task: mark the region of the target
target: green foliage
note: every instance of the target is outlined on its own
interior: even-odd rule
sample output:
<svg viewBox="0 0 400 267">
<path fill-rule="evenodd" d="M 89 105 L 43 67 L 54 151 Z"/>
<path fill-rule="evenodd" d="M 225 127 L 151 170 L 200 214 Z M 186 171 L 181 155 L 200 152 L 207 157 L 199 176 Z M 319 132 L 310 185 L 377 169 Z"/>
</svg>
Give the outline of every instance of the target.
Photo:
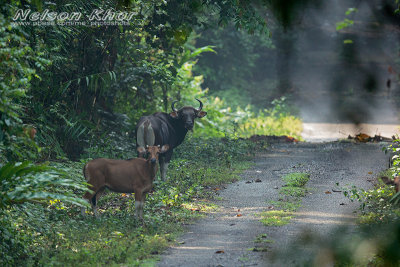
<svg viewBox="0 0 400 267">
<path fill-rule="evenodd" d="M 400 154 L 399 156 L 400 150 L 399 146 L 400 142 L 400 139 L 398 138 L 394 140 L 393 140 L 391 144 L 388 146 L 383 148 L 383 151 L 385 151 L 385 153 L 389 152 L 391 157 L 390 160 L 391 166 L 389 170 L 388 169 L 389 174 L 388 177 L 392 177 L 399 176 L 400 172 Z M 400 201 L 400 194 L 396 193 L 390 200 L 390 202 L 394 203 L 395 205 L 399 203 Z"/>
<path fill-rule="evenodd" d="M 207 98 L 204 102 L 204 108 L 207 112 L 207 116 L 200 120 L 196 120 L 197 127 L 194 132 L 194 136 L 225 137 L 223 136 L 245 137 L 249 137 L 255 134 L 264 135 L 284 135 L 293 136 L 299 140 L 302 129 L 302 124 L 300 119 L 292 115 L 292 112 L 286 102 L 285 96 L 271 102 L 272 107 L 258 112 L 254 112 L 254 107 L 248 104 L 244 110 L 240 107 L 233 108 L 223 100 L 218 97 L 207 96 L 208 89 L 203 90 L 201 86 L 204 80 L 202 76 L 193 76 L 192 69 L 196 62 L 192 61 L 184 64 L 178 71 L 178 78 L 172 88 L 181 88 L 179 95 L 174 97 L 180 99 L 184 103 L 193 103 L 194 98 Z"/>
<path fill-rule="evenodd" d="M 345 28 L 352 26 L 354 23 L 354 21 L 349 19 L 345 18 L 343 21 L 339 22 L 336 23 L 336 30 L 338 31 Z"/>
<path fill-rule="evenodd" d="M 345 20 L 336 23 L 336 30 L 338 31 L 351 26 L 354 25 L 354 21 L 347 18 L 343 19 Z M 345 13 L 346 16 L 349 16 L 354 13 L 358 12 L 358 9 L 356 8 L 348 8 L 348 9 Z"/>
<path fill-rule="evenodd" d="M 399 218 L 399 206 L 391 201 L 395 195 L 393 187 L 383 184 L 381 181 L 375 188 L 367 190 L 353 186 L 344 188 L 343 192 L 345 196 L 350 198 L 353 202 L 355 200 L 360 202 L 360 208 L 363 213 L 366 217 L 361 219 L 362 222 L 366 218 L 374 218 L 379 220 L 375 222 L 386 222 L 395 220 Z M 374 214 L 378 216 L 372 215 Z"/>
<path fill-rule="evenodd" d="M 86 186 L 82 183 L 78 183 L 66 178 L 67 174 L 50 167 L 46 164 L 38 165 L 33 164 L 30 162 L 26 161 L 21 163 L 11 163 L 6 164 L 0 168 L 0 185 L 1 189 L 0 210 L 15 204 L 21 204 L 27 202 L 46 203 L 50 200 L 60 200 L 81 206 L 87 205 L 87 203 L 80 199 L 77 199 L 74 194 L 65 189 L 73 190 L 86 190 Z"/>
<path fill-rule="evenodd" d="M 37 244 L 33 242 L 40 242 L 42 233 L 38 230 L 33 230 L 33 228 L 51 226 L 50 221 L 42 220 L 40 212 L 47 203 L 60 209 L 64 209 L 64 203 L 67 203 L 80 206 L 89 206 L 87 202 L 73 194 L 77 190 L 82 192 L 87 189 L 86 184 L 69 179 L 67 173 L 51 167 L 46 164 L 36 165 L 26 161 L 20 163 L 8 163 L 0 167 L 0 256 L 2 265 L 17 265 L 27 259 L 33 247 Z M 26 220 L 35 222 L 33 224 L 26 224 Z M 29 204 L 34 202 L 36 205 Z"/>
<path fill-rule="evenodd" d="M 218 96 L 228 103 L 230 107 L 235 107 L 238 103 L 243 110 L 248 104 L 255 105 L 255 109 L 265 108 L 272 100 L 280 95 L 277 89 L 277 84 L 272 75 L 270 76 L 265 70 L 269 68 L 274 59 L 275 48 L 269 34 L 260 34 L 258 33 L 250 34 L 244 30 L 236 30 L 233 25 L 229 25 L 224 29 L 212 27 L 205 30 L 200 29 L 195 32 L 199 35 L 195 38 L 196 43 L 201 46 L 212 44 L 217 53 L 208 53 L 201 55 L 198 63 L 194 69 L 194 73 L 203 75 L 205 81 L 204 86 L 208 88 L 213 96 Z"/>
<path fill-rule="evenodd" d="M 1 6 L 0 13 L 0 73 L 2 73 L 0 80 L 0 152 L 7 160 L 24 159 L 32 159 L 37 155 L 38 149 L 34 142 L 28 139 L 23 130 L 25 126 L 20 117 L 25 114 L 22 108 L 22 103 L 27 97 L 27 92 L 31 87 L 33 80 L 40 79 L 37 72 L 50 64 L 42 52 L 38 51 L 30 45 L 27 35 L 21 28 L 10 23 L 8 17 L 4 14 L 7 10 L 8 5 Z M 32 66 L 34 61 L 36 64 Z"/>
</svg>

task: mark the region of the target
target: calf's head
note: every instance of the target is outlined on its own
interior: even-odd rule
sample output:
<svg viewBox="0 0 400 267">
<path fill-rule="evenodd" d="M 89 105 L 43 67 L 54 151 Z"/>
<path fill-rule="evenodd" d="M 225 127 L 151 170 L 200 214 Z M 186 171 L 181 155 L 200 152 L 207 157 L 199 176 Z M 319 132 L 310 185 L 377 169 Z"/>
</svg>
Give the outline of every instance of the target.
<svg viewBox="0 0 400 267">
<path fill-rule="evenodd" d="M 159 154 L 164 153 L 169 150 L 169 145 L 163 145 L 161 148 L 159 144 L 158 146 L 147 146 L 146 149 L 143 147 L 138 147 L 138 149 L 137 149 L 140 154 L 144 154 L 147 153 L 147 159 L 153 164 L 157 163 L 159 158 Z"/>
<path fill-rule="evenodd" d="M 170 114 L 171 117 L 175 119 L 179 120 L 183 123 L 185 128 L 188 130 L 192 130 L 193 128 L 195 118 L 201 118 L 205 116 L 206 116 L 207 112 L 203 111 L 202 110 L 203 104 L 199 99 L 195 99 L 200 103 L 200 105 L 198 109 L 196 109 L 192 107 L 186 106 L 178 110 L 176 110 L 174 106 L 177 101 L 174 101 L 171 106 L 172 110 Z"/>
</svg>

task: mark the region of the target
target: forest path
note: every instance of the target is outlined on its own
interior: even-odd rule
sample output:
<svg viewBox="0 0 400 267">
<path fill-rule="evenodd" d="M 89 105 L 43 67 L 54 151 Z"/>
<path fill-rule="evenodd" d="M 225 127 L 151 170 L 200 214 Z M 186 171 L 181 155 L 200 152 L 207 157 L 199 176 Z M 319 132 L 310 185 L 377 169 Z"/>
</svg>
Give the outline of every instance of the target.
<svg viewBox="0 0 400 267">
<path fill-rule="evenodd" d="M 291 266 L 300 264 L 318 248 L 294 243 L 299 236 L 307 231 L 320 236 L 321 240 L 329 240 L 329 236 L 333 235 L 338 225 L 354 225 L 354 212 L 359 208 L 359 203 L 350 201 L 340 192 L 333 192 L 337 182 L 341 185 L 354 185 L 365 189 L 372 186 L 371 182 L 378 173 L 387 167 L 388 157 L 381 150 L 382 144 L 358 144 L 346 142 L 322 143 L 274 144 L 266 151 L 256 156 L 255 161 L 255 166 L 243 173 L 241 181 L 228 185 L 225 189 L 220 191 L 221 200 L 214 202 L 221 207 L 218 212 L 211 213 L 206 217 L 187 227 L 186 233 L 179 238 L 180 244 L 170 248 L 163 254 L 158 266 Z M 286 174 L 294 172 L 305 172 L 310 174 L 310 179 L 306 186 L 311 191 L 302 200 L 302 207 L 298 209 L 297 214 L 288 225 L 277 227 L 268 227 L 263 225 L 255 214 L 266 210 L 272 205 L 267 202 L 279 200 L 280 196 L 278 192 L 284 183 L 281 177 Z M 258 245 L 254 241 L 260 234 L 266 234 L 268 239 L 274 240 L 265 252 L 259 252 L 251 250 Z M 286 254 L 285 258 L 274 259 L 275 251 L 285 251 L 290 248 L 290 255 Z M 254 182 L 258 178 L 262 182 Z"/>
</svg>

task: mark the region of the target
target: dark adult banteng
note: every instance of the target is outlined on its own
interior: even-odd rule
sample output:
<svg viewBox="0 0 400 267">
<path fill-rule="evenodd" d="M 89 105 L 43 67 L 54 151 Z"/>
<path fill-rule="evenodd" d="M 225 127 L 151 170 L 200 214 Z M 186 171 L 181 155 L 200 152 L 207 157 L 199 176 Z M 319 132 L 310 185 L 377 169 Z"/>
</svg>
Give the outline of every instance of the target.
<svg viewBox="0 0 400 267">
<path fill-rule="evenodd" d="M 140 147 L 142 152 L 146 146 L 162 145 L 169 144 L 169 150 L 165 153 L 161 155 L 159 160 L 160 166 L 161 178 L 165 180 L 167 168 L 173 153 L 173 149 L 182 143 L 188 131 L 193 129 L 195 119 L 205 117 L 208 112 L 202 111 L 203 104 L 199 99 L 195 99 L 200 103 L 199 109 L 189 106 L 185 106 L 176 111 L 175 106 L 176 100 L 171 104 L 172 112 L 170 113 L 158 112 L 148 116 L 141 117 L 136 128 L 136 137 L 138 152 Z M 139 153 L 139 157 L 144 157 L 144 153 Z"/>
</svg>

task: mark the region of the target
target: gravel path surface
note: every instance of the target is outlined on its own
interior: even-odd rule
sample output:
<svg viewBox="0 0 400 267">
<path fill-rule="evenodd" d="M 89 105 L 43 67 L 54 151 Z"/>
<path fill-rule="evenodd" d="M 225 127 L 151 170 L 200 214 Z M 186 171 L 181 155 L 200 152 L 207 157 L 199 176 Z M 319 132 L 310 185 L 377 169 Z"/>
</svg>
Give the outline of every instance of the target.
<svg viewBox="0 0 400 267">
<path fill-rule="evenodd" d="M 206 217 L 187 227 L 187 231 L 179 240 L 181 244 L 170 248 L 163 254 L 158 266 L 291 266 L 300 265 L 314 253 L 318 251 L 318 247 L 310 245 L 305 246 L 295 242 L 306 233 L 311 233 L 320 237 L 320 241 L 329 240 L 339 225 L 350 225 L 349 231 L 355 231 L 351 227 L 354 223 L 355 213 L 360 204 L 351 202 L 340 192 L 333 192 L 337 182 L 341 185 L 355 185 L 366 189 L 372 186 L 371 182 L 378 173 L 387 167 L 388 158 L 381 150 L 382 144 L 361 144 L 332 142 L 334 143 L 324 143 L 274 144 L 264 153 L 258 155 L 255 160 L 255 166 L 242 174 L 243 180 L 229 185 L 219 193 L 223 200 L 214 202 L 221 207 L 219 211 L 210 214 Z M 272 206 L 267 202 L 279 199 L 278 189 L 283 185 L 282 176 L 293 172 L 305 172 L 310 174 L 310 180 L 306 186 L 311 191 L 302 199 L 302 207 L 298 209 L 295 217 L 289 224 L 279 227 L 268 227 L 260 223 L 256 213 L 268 210 Z M 268 239 L 275 241 L 267 246 L 267 251 L 258 252 L 251 249 L 258 246 L 254 241 L 259 234 L 266 234 Z M 285 252 L 284 257 L 279 257 L 279 252 Z"/>
</svg>

